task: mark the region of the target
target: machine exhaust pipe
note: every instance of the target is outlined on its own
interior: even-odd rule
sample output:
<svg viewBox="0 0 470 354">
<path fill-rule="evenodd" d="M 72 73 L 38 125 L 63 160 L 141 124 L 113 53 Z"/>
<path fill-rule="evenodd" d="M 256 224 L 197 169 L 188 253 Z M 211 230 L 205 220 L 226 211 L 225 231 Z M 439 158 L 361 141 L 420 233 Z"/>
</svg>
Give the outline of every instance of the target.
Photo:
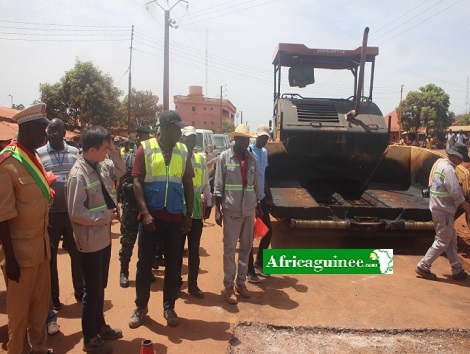
<svg viewBox="0 0 470 354">
<path fill-rule="evenodd" d="M 366 60 L 367 46 L 368 39 L 369 27 L 366 27 L 364 31 L 363 37 L 363 41 L 361 51 L 361 56 L 359 72 L 359 77 L 358 84 L 356 92 L 356 102 L 355 109 L 347 113 L 347 119 L 352 119 L 359 115 L 360 111 L 360 105 L 362 94 L 364 79 L 364 68 Z"/>
</svg>

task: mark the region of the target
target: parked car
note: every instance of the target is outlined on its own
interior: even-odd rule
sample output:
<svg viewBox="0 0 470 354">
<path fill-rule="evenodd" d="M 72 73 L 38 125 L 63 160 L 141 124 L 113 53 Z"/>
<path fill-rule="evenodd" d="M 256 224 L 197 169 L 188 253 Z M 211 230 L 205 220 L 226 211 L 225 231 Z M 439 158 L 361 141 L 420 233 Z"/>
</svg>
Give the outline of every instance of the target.
<svg viewBox="0 0 470 354">
<path fill-rule="evenodd" d="M 230 140 L 226 134 L 214 134 L 213 136 L 214 148 L 214 152 L 216 156 L 220 155 L 220 153 L 230 148 Z"/>
<path fill-rule="evenodd" d="M 216 155 L 214 151 L 215 146 L 213 138 L 214 134 L 211 130 L 201 129 L 196 129 L 197 136 L 195 150 L 196 148 L 198 152 L 203 153 L 206 157 L 208 162 L 213 159 Z"/>
</svg>

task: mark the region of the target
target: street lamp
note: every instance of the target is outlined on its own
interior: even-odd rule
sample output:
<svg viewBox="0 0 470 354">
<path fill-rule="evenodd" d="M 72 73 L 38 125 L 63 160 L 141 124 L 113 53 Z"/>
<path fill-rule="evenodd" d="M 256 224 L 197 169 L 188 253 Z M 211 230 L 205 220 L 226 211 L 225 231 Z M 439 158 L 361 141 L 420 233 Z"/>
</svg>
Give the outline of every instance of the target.
<svg viewBox="0 0 470 354">
<path fill-rule="evenodd" d="M 163 94 L 163 111 L 167 111 L 169 108 L 169 28 L 170 26 L 176 29 L 178 26 L 175 25 L 175 21 L 170 19 L 170 11 L 180 2 L 184 2 L 188 4 L 188 1 L 184 0 L 179 0 L 172 6 L 167 10 L 160 5 L 157 1 L 158 0 L 154 0 L 147 3 L 147 5 L 152 2 L 155 2 L 165 13 L 164 22 L 165 20 L 165 28 L 164 51 L 164 71 Z"/>
<path fill-rule="evenodd" d="M 9 96 L 11 99 L 11 108 L 13 108 L 13 97 L 10 93 Z"/>
</svg>

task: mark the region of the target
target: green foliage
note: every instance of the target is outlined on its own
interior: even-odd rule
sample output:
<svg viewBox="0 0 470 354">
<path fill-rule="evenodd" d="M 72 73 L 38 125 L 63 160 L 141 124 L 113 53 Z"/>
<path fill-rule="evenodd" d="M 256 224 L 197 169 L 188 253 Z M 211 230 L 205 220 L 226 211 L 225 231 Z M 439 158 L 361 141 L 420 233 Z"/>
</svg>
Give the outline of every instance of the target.
<svg viewBox="0 0 470 354">
<path fill-rule="evenodd" d="M 227 134 L 228 133 L 233 132 L 235 129 L 235 127 L 233 123 L 232 122 L 228 122 L 224 121 L 222 125 L 223 129 L 223 133 Z"/>
<path fill-rule="evenodd" d="M 420 127 L 426 127 L 427 130 L 433 130 L 437 131 L 444 130 L 454 121 L 454 113 L 449 111 L 450 101 L 449 95 L 441 88 L 433 84 L 429 84 L 419 88 L 419 91 L 411 91 L 402 102 L 401 111 L 401 120 L 403 129 L 412 132 L 417 132 Z M 400 107 L 396 107 L 397 112 L 400 112 Z"/>
<path fill-rule="evenodd" d="M 134 88 L 131 89 L 131 115 L 130 130 L 133 131 L 137 126 L 156 127 L 156 117 L 162 114 L 162 104 L 158 105 L 159 97 L 155 95 L 153 95 L 151 91 L 138 91 Z M 127 127 L 128 123 L 128 96 L 126 96 L 123 101 L 121 106 L 122 116 L 120 123 L 120 126 Z"/>
<path fill-rule="evenodd" d="M 74 68 L 66 72 L 59 83 L 51 84 L 40 84 L 41 101 L 47 104 L 48 117 L 58 117 L 62 119 L 66 122 L 75 126 L 98 125 L 108 128 L 116 125 L 120 117 L 120 102 L 119 98 L 122 93 L 114 84 L 112 79 L 108 74 L 104 74 L 90 62 L 81 62 L 77 60 Z"/>
<path fill-rule="evenodd" d="M 25 106 L 22 104 L 12 104 L 12 107 L 11 108 L 19 110 L 21 110 L 25 109 Z"/>
<path fill-rule="evenodd" d="M 470 114 L 468 113 L 465 114 L 459 117 L 459 125 L 470 125 Z"/>
</svg>

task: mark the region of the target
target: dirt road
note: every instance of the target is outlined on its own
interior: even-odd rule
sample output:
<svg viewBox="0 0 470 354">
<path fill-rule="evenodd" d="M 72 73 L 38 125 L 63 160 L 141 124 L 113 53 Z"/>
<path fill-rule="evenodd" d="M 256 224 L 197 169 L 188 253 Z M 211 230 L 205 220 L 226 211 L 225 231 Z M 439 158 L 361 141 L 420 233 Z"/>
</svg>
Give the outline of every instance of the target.
<svg viewBox="0 0 470 354">
<path fill-rule="evenodd" d="M 131 287 L 125 289 L 119 288 L 119 227 L 117 223 L 113 225 L 113 245 L 109 284 L 106 294 L 105 315 L 108 323 L 123 329 L 124 337 L 113 343 L 115 353 L 138 353 L 143 339 L 152 339 L 157 353 L 223 353 L 227 351 L 234 328 L 239 322 L 256 322 L 277 326 L 301 326 L 356 329 L 440 329 L 457 328 L 470 330 L 470 301 L 469 292 L 470 280 L 459 282 L 452 280 L 447 260 L 441 256 L 432 268 L 440 280 L 433 283 L 416 277 L 414 267 L 431 243 L 432 239 L 381 239 L 350 237 L 313 236 L 307 232 L 289 233 L 275 221 L 273 247 L 278 248 L 394 248 L 394 275 L 278 275 L 264 280 L 257 285 L 247 284 L 252 293 L 252 299 L 243 300 L 236 306 L 223 303 L 220 293 L 222 286 L 222 243 L 221 230 L 211 217 L 204 230 L 201 248 L 201 268 L 199 285 L 207 294 L 201 301 L 188 295 L 184 286 L 181 298 L 177 301 L 176 310 L 181 319 L 181 325 L 176 328 L 167 327 L 162 314 L 162 270 L 155 271 L 157 282 L 152 284 L 148 315 L 140 328 L 132 330 L 126 325 L 134 307 L 135 291 L 135 254 L 132 259 Z M 82 339 L 80 321 L 80 305 L 74 299 L 71 281 L 69 257 L 64 250 L 60 250 L 58 258 L 61 293 L 61 300 L 65 305 L 59 312 L 60 333 L 48 338 L 48 343 L 55 353 L 81 353 Z M 6 295 L 4 282 L 0 280 L 0 352 L 5 351 L 7 339 L 7 324 L 5 302 Z M 458 227 L 467 233 L 466 226 L 459 220 Z"/>
</svg>

